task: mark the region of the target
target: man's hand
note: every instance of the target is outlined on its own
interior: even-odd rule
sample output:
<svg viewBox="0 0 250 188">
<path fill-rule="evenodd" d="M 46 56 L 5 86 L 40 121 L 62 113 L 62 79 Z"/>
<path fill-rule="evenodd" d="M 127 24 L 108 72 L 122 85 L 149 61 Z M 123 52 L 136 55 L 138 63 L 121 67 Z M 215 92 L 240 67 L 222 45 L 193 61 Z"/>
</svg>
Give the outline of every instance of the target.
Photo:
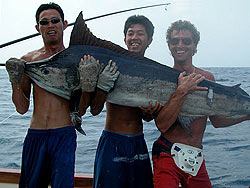
<svg viewBox="0 0 250 188">
<path fill-rule="evenodd" d="M 178 78 L 178 90 L 182 90 L 186 94 L 188 94 L 198 90 L 208 90 L 208 88 L 206 87 L 200 87 L 197 85 L 205 79 L 205 77 L 199 74 L 197 74 L 193 73 L 186 76 L 186 72 L 181 72 Z"/>
<path fill-rule="evenodd" d="M 100 73 L 101 65 L 100 65 L 98 60 L 95 60 L 95 58 L 91 56 L 87 55 L 89 56 L 83 56 L 85 57 L 80 60 L 78 71 L 79 71 L 81 87 L 83 92 L 94 92 L 96 87 L 97 82 L 99 73 Z"/>
<path fill-rule="evenodd" d="M 149 103 L 149 104 L 147 108 L 144 108 L 141 106 L 138 107 L 142 110 L 143 114 L 143 119 L 148 122 L 154 119 L 155 115 L 156 117 L 158 113 L 162 108 L 162 104 L 159 102 L 158 101 L 156 102 L 154 107 L 152 109 L 152 103 L 153 105 L 152 101 L 150 102 Z"/>
<path fill-rule="evenodd" d="M 11 83 L 21 83 L 22 77 L 24 73 L 25 64 L 26 62 L 24 60 L 15 58 L 9 58 L 11 59 L 7 60 L 6 65 L 6 69 L 9 75 L 9 79 Z"/>
<path fill-rule="evenodd" d="M 100 73 L 98 80 L 97 87 L 102 90 L 106 92 L 109 92 L 112 87 L 113 89 L 114 83 L 117 79 L 119 75 L 119 71 L 117 69 L 116 63 L 111 60 L 108 63 L 108 64 L 104 69 L 102 73 Z"/>
</svg>

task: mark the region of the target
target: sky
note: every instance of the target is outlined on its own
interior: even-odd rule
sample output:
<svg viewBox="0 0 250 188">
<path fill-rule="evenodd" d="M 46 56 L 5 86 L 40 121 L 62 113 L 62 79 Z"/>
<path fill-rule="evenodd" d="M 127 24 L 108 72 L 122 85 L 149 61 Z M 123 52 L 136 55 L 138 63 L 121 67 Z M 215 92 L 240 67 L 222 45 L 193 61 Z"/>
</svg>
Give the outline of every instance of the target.
<svg viewBox="0 0 250 188">
<path fill-rule="evenodd" d="M 198 67 L 250 67 L 250 13 L 249 9 L 250 5 L 250 0 L 170 0 L 168 1 L 160 0 L 66 0 L 54 0 L 54 2 L 60 5 L 64 11 L 65 18 L 69 23 L 73 23 L 81 10 L 85 19 L 104 14 L 132 8 L 156 4 L 167 3 L 171 3 L 170 5 L 139 10 L 118 14 L 90 21 L 87 24 L 93 34 L 99 38 L 111 41 L 125 48 L 123 31 L 124 23 L 129 16 L 137 14 L 146 16 L 151 20 L 155 28 L 152 45 L 146 51 L 145 56 L 158 62 L 168 66 L 173 66 L 173 60 L 168 49 L 166 42 L 166 32 L 171 23 L 180 19 L 189 21 L 194 24 L 200 33 L 201 39 L 197 47 L 198 51 L 193 58 L 193 64 Z M 50 2 L 46 0 L 0 0 L 0 44 L 2 44 L 28 35 L 36 33 L 35 26 L 35 13 L 40 4 Z M 19 58 L 29 52 L 39 48 L 43 46 L 41 35 L 4 48 L 0 48 L 0 63 L 4 63 L 11 57 L 15 57 Z M 72 29 L 72 25 L 65 30 L 64 39 L 65 46 L 68 47 L 70 35 Z"/>
</svg>

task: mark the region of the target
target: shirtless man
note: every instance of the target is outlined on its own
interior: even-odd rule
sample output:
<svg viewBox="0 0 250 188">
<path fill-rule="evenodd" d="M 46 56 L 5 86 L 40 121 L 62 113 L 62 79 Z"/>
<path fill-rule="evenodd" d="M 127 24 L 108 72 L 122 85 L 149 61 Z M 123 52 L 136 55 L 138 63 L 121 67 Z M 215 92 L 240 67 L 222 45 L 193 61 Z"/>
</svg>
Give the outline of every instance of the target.
<svg viewBox="0 0 250 188">
<path fill-rule="evenodd" d="M 23 149 L 21 173 L 19 187 L 47 187 L 50 182 L 52 187 L 68 188 L 74 187 L 74 172 L 76 141 L 76 133 L 71 121 L 70 112 L 69 101 L 64 99 L 41 88 L 30 79 L 24 72 L 24 63 L 42 60 L 47 58 L 65 49 L 63 42 L 63 33 L 67 26 L 67 22 L 64 18 L 64 13 L 60 6 L 54 3 L 43 4 L 37 9 L 36 16 L 36 30 L 42 35 L 44 46 L 40 49 L 31 52 L 18 59 L 12 58 L 6 62 L 6 66 L 12 86 L 12 99 L 18 113 L 23 114 L 27 112 L 30 104 L 31 85 L 33 88 L 33 96 L 34 108 L 29 130 L 25 139 Z M 92 62 L 97 68 L 100 67 L 96 60 L 89 56 L 84 56 L 78 67 L 84 66 L 87 62 Z M 85 75 L 79 70 L 81 84 L 83 91 L 87 90 L 92 92 L 91 83 L 84 82 L 81 78 Z M 88 104 L 89 97 L 83 101 Z M 108 72 L 105 70 L 101 77 Z M 106 80 L 99 79 L 103 82 Z M 111 80 L 109 84 L 113 84 Z M 98 80 L 98 85 L 101 85 Z"/>
<path fill-rule="evenodd" d="M 49 92 L 41 88 L 32 81 L 24 72 L 24 62 L 31 62 L 45 59 L 65 49 L 63 42 L 63 32 L 67 25 L 67 21 L 65 20 L 63 11 L 59 5 L 52 3 L 40 5 L 36 12 L 36 29 L 41 35 L 45 46 L 29 53 L 20 58 L 24 61 L 17 60 L 15 64 L 10 60 L 6 62 L 6 68 L 8 72 L 12 86 L 12 99 L 18 113 L 23 114 L 27 112 L 30 104 L 31 87 L 33 84 L 33 96 L 34 108 L 29 130 L 26 136 L 23 147 L 21 171 L 19 186 L 22 187 L 44 187 L 51 183 L 52 187 L 73 187 L 74 183 L 74 170 L 76 143 L 76 133 L 74 127 L 72 126 L 68 101 Z M 16 65 L 16 73 L 13 74 L 13 69 Z"/>
<path fill-rule="evenodd" d="M 144 139 L 142 117 L 143 119 L 143 111 L 147 112 L 149 110 L 132 107 L 122 106 L 106 102 L 107 115 L 105 129 L 100 138 L 95 159 L 94 174 L 94 188 L 111 188 L 109 187 L 117 188 L 153 188 L 152 175 L 152 171 L 147 147 Z M 124 41 L 129 51 L 136 52 L 143 56 L 147 47 L 151 44 L 154 28 L 151 22 L 145 16 L 130 16 L 125 23 L 124 32 L 125 37 Z M 160 104 L 157 104 L 151 111 L 151 106 L 149 106 L 150 113 L 156 113 L 161 108 Z"/>
<path fill-rule="evenodd" d="M 178 188 L 181 182 L 182 187 L 199 188 L 212 187 L 211 182 L 210 182 L 203 158 L 202 147 L 202 139 L 206 127 L 207 117 L 202 117 L 193 121 L 190 126 L 192 136 L 185 131 L 177 120 L 178 115 L 187 95 L 192 92 L 198 90 L 206 90 L 206 88 L 196 86 L 205 78 L 212 81 L 215 81 L 213 74 L 194 66 L 192 62 L 192 57 L 197 51 L 197 45 L 200 39 L 200 34 L 197 30 L 194 25 L 187 21 L 180 20 L 173 23 L 169 28 L 167 32 L 167 42 L 171 53 L 174 59 L 174 64 L 173 68 L 184 72 L 179 75 L 178 82 L 178 86 L 171 98 L 164 106 L 158 114 L 155 120 L 157 127 L 161 133 L 161 135 L 153 146 L 154 187 L 159 188 Z M 214 116 L 209 118 L 214 127 L 220 127 L 229 126 L 250 119 L 250 115 L 234 120 L 223 117 Z M 186 157 L 188 153 L 188 150 L 194 152 L 195 156 L 189 155 L 190 159 L 195 159 L 197 163 L 193 164 L 193 160 L 184 161 L 179 160 Z M 187 73 L 191 74 L 188 76 L 183 76 Z M 178 158 L 180 166 L 178 168 Z M 183 157 L 179 154 L 182 153 Z"/>
</svg>

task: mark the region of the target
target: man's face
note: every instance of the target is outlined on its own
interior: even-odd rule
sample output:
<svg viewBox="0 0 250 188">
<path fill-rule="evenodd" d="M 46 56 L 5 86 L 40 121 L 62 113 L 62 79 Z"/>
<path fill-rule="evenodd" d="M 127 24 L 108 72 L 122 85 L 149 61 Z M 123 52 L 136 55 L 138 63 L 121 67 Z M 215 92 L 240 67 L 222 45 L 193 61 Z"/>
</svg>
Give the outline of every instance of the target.
<svg viewBox="0 0 250 188">
<path fill-rule="evenodd" d="M 152 41 L 152 37 L 148 37 L 145 27 L 140 24 L 133 24 L 127 31 L 126 36 L 124 40 L 125 43 L 129 51 L 140 53 L 142 55 L 144 55 L 146 48 L 150 45 Z"/>
<path fill-rule="evenodd" d="M 54 9 L 49 9 L 41 12 L 39 16 L 39 23 L 40 24 L 36 25 L 36 28 L 43 38 L 45 43 L 57 43 L 57 42 L 62 40 L 63 38 L 63 31 L 67 26 L 67 22 L 65 21 L 63 22 L 59 12 Z"/>
<path fill-rule="evenodd" d="M 171 35 L 171 38 L 168 44 L 170 50 L 172 55 L 176 62 L 177 61 L 186 61 L 192 59 L 192 57 L 195 51 L 197 46 L 195 45 L 193 41 L 191 32 L 187 30 L 180 30 L 179 32 L 175 30 L 174 30 Z"/>
</svg>

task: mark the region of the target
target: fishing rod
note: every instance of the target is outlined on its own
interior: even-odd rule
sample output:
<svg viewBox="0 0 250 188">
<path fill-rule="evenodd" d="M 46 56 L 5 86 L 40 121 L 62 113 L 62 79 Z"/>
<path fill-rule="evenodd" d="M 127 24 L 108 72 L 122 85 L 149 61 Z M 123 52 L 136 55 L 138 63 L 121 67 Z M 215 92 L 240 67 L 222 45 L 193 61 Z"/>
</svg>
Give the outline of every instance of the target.
<svg viewBox="0 0 250 188">
<path fill-rule="evenodd" d="M 0 126 L 2 124 L 11 117 L 18 112 L 15 112 L 17 111 L 14 112 L 7 117 L 8 118 L 3 119 L 0 123 Z"/>
<path fill-rule="evenodd" d="M 140 7 L 129 9 L 124 10 L 110 13 L 105 14 L 98 16 L 97 16 L 90 18 L 84 20 L 87 21 L 88 21 L 104 17 L 117 14 L 131 11 L 135 10 L 148 8 L 160 6 L 168 5 L 171 3 L 165 3 L 161 4 L 158 4 L 146 6 Z M 40 35 L 40 33 L 37 33 L 33 34 L 17 39 L 0 45 L 0 48 L 3 48 L 10 45 L 20 42 L 24 40 L 28 40 L 27 39 L 35 37 Z M 70 26 L 74 25 L 75 22 L 71 23 L 67 25 Z M 1 63 L 0 66 L 5 65 Z"/>
</svg>

